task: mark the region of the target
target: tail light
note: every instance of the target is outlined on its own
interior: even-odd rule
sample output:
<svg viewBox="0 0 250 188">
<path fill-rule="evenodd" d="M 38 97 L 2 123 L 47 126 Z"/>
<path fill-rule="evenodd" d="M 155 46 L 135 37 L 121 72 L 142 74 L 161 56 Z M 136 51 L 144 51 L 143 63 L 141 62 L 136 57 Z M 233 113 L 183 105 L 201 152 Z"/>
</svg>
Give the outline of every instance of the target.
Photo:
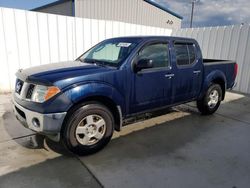
<svg viewBox="0 0 250 188">
<path fill-rule="evenodd" d="M 234 68 L 234 80 L 236 78 L 238 71 L 238 65 L 239 64 L 235 63 Z"/>
</svg>

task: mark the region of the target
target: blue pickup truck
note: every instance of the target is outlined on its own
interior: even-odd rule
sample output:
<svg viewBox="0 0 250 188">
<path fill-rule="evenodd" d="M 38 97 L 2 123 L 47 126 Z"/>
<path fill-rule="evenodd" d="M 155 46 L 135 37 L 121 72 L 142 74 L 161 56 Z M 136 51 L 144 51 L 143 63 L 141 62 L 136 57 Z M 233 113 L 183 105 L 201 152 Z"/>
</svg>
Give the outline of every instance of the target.
<svg viewBox="0 0 250 188">
<path fill-rule="evenodd" d="M 24 126 L 36 132 L 46 135 L 53 140 L 60 141 L 71 151 L 81 155 L 93 153 L 103 148 L 110 140 L 114 130 L 120 131 L 125 119 L 142 114 L 196 100 L 198 109 L 204 116 L 215 112 L 224 98 L 227 89 L 233 88 L 238 68 L 236 62 L 210 59 L 203 59 L 199 45 L 194 39 L 172 37 L 148 36 L 146 37 L 123 37 L 104 40 L 86 52 L 74 61 L 49 64 L 17 71 L 15 91 L 13 95 L 14 111 L 17 118 Z"/>
</svg>

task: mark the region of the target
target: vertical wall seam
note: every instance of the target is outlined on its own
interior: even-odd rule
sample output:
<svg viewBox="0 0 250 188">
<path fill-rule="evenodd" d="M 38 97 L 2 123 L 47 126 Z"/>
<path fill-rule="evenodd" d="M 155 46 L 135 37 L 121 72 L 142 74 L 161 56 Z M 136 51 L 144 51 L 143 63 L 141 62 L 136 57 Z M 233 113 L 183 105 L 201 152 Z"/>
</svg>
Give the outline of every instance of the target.
<svg viewBox="0 0 250 188">
<path fill-rule="evenodd" d="M 92 32 L 90 32 L 90 38 L 91 42 L 90 40 L 91 45 L 93 45 L 92 34 Z M 92 19 L 90 19 L 90 28 L 92 31 Z"/>
<path fill-rule="evenodd" d="M 76 46 L 74 39 L 75 27 L 74 23 L 75 19 L 74 18 L 72 23 L 72 21 L 70 21 L 72 30 L 71 35 L 72 44 L 71 48 L 72 52 L 72 58 L 70 60 L 74 59 L 75 54 L 74 56 L 75 52 L 74 53 Z"/>
<path fill-rule="evenodd" d="M 205 41 L 204 43 L 205 39 L 204 40 L 205 36 L 205 28 L 203 28 L 202 32 L 201 30 L 202 34 L 202 43 L 203 49 L 205 46 Z"/>
<path fill-rule="evenodd" d="M 68 39 L 69 35 L 68 37 L 68 24 L 67 17 L 65 17 L 66 23 L 66 40 L 67 54 L 67 60 L 69 60 L 69 52 Z"/>
<path fill-rule="evenodd" d="M 232 41 L 233 43 L 234 35 L 236 32 L 233 31 L 235 31 L 235 27 L 233 25 L 232 30 L 232 32 L 231 37 L 229 49 L 229 53 L 228 56 L 229 54 L 228 59 L 231 59 L 230 56 L 235 59 L 236 59 L 236 55 L 235 57 L 232 57 L 232 53 L 231 52 L 233 51 L 233 47 L 236 45 L 231 45 Z"/>
<path fill-rule="evenodd" d="M 78 55 L 77 52 L 77 44 L 76 31 L 76 19 L 74 16 L 73 20 L 74 18 L 74 37 L 73 35 L 74 41 L 75 51 L 74 52 L 73 59 L 76 59 Z"/>
<path fill-rule="evenodd" d="M 5 28 L 3 14 L 3 10 L 4 9 L 0 8 L 2 17 L 2 22 L 3 26 L 2 29 L 3 27 L 4 42 L 5 51 L 7 64 L 6 66 L 7 66 L 8 75 L 9 79 L 8 78 L 9 84 L 9 90 L 11 90 L 11 80 L 10 73 L 9 60 L 7 46 L 6 41 L 6 37 Z"/>
<path fill-rule="evenodd" d="M 97 29 L 98 33 L 97 37 L 97 41 L 100 41 L 100 34 L 99 27 L 100 29 L 99 24 L 99 20 L 95 20 L 97 21 Z"/>
<path fill-rule="evenodd" d="M 246 90 L 248 94 L 250 91 L 249 92 L 250 86 L 250 79 L 245 79 L 248 81 L 247 86 L 247 90 Z M 247 71 L 248 69 L 247 74 L 247 78 L 249 78 L 250 74 L 250 64 L 248 64 Z M 248 25 L 249 32 L 247 38 L 248 36 L 248 40 L 247 43 L 249 43 L 250 41 L 250 25 Z"/>
<path fill-rule="evenodd" d="M 225 27 L 222 27 L 223 31 L 222 43 L 220 44 L 222 44 L 220 49 L 219 47 L 220 50 L 219 53 L 220 57 L 219 55 L 220 60 L 222 57 L 222 50 L 225 36 Z"/>
<path fill-rule="evenodd" d="M 230 49 L 230 47 L 232 42 L 232 38 L 233 34 L 232 36 L 233 30 L 233 25 L 232 28 L 230 30 L 229 42 L 229 46 L 227 55 L 227 59 L 229 59 Z"/>
<path fill-rule="evenodd" d="M 16 20 L 16 16 L 14 8 L 13 11 L 14 25 L 15 30 L 16 44 L 17 50 L 18 62 L 19 70 L 21 66 L 20 59 L 20 52 L 19 47 L 18 36 L 17 31 Z M 13 43 L 12 45 L 14 45 Z"/>
<path fill-rule="evenodd" d="M 58 27 L 59 29 L 58 19 L 58 15 L 56 15 L 56 23 L 57 37 L 57 41 L 58 49 L 57 47 L 58 51 L 58 61 L 62 60 L 61 59 L 60 52 L 60 45 L 59 40 L 60 42 L 59 37 L 59 31 Z"/>
<path fill-rule="evenodd" d="M 107 28 L 106 23 L 107 21 L 105 19 L 104 24 L 105 22 L 104 27 L 104 33 L 105 39 L 107 39 L 106 30 L 106 26 Z"/>
<path fill-rule="evenodd" d="M 50 34 L 49 23 L 48 14 L 46 14 L 46 16 L 47 20 L 46 18 L 47 23 L 47 27 L 48 37 L 47 36 L 48 40 L 48 45 L 49 59 L 50 63 L 52 63 L 51 57 L 51 53 L 50 40 Z"/>
<path fill-rule="evenodd" d="M 236 58 L 234 59 L 238 60 L 239 50 L 240 38 L 242 30 L 242 26 L 240 26 L 240 30 L 238 36 L 237 37 L 238 41 L 237 39 L 237 44 L 236 47 L 237 45 L 236 51 L 236 55 L 235 53 Z M 236 79 L 238 79 L 236 80 L 240 82 L 240 77 L 239 79 L 240 76 L 240 72 L 242 71 L 239 71 L 243 68 L 240 67 L 238 71 L 239 74 L 238 75 Z M 236 87 L 239 91 L 241 87 L 241 83 L 240 83 L 236 86 Z"/>
<path fill-rule="evenodd" d="M 244 49 L 244 53 L 243 58 L 242 66 L 243 68 L 244 67 L 246 55 L 246 51 L 247 45 L 249 41 L 249 36 L 248 38 L 249 34 L 249 27 L 246 29 L 248 29 L 247 34 L 246 45 Z M 243 70 L 245 69 L 242 68 L 240 73 L 240 81 L 241 85 L 245 85 L 242 83 L 243 77 L 242 79 L 243 74 Z M 242 88 L 240 85 L 240 90 Z"/>
<path fill-rule="evenodd" d="M 216 48 L 216 44 L 218 33 L 218 27 L 216 27 L 216 31 L 215 40 L 215 46 L 214 47 L 212 56 L 214 57 L 215 56 Z"/>
<path fill-rule="evenodd" d="M 26 29 L 27 33 L 26 31 L 27 37 L 28 42 L 27 40 L 28 47 L 29 61 L 29 66 L 32 66 L 31 59 L 30 43 L 29 33 L 28 20 L 27 15 L 27 11 L 25 11 L 25 15 Z"/>
<path fill-rule="evenodd" d="M 42 64 L 41 57 L 41 49 L 40 36 L 39 26 L 38 13 L 35 13 L 37 22 L 37 26 L 38 38 L 38 42 L 39 54 L 40 66 Z"/>
<path fill-rule="evenodd" d="M 209 35 L 208 36 L 208 43 L 207 47 L 206 58 L 208 58 L 209 52 L 210 40 L 211 30 L 211 26 L 208 30 Z"/>
<path fill-rule="evenodd" d="M 238 41 L 237 39 L 237 45 L 235 46 L 237 46 L 236 50 L 236 54 L 235 55 L 237 60 L 239 48 L 239 42 L 242 29 L 242 27 L 240 27 L 240 29 L 239 33 L 237 37 Z"/>
<path fill-rule="evenodd" d="M 83 38 L 82 36 L 83 40 L 82 42 L 83 46 L 83 51 L 85 51 L 84 37 L 84 19 L 82 19 L 82 34 Z M 105 27 L 105 29 L 106 29 L 106 28 Z"/>
</svg>

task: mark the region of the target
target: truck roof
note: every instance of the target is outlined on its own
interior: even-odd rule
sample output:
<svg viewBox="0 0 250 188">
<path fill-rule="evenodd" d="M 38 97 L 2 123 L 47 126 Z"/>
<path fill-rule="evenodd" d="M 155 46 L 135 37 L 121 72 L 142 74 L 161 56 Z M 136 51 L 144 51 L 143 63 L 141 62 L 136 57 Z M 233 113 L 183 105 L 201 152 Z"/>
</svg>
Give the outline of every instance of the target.
<svg viewBox="0 0 250 188">
<path fill-rule="evenodd" d="M 195 41 L 195 39 L 183 37 L 166 36 L 127 36 L 125 37 L 121 37 L 109 38 L 112 39 L 122 39 L 127 40 L 131 39 L 136 40 L 141 40 L 145 39 L 145 40 L 149 39 L 147 40 L 156 39 L 167 39 L 178 40 L 182 40 Z"/>
</svg>

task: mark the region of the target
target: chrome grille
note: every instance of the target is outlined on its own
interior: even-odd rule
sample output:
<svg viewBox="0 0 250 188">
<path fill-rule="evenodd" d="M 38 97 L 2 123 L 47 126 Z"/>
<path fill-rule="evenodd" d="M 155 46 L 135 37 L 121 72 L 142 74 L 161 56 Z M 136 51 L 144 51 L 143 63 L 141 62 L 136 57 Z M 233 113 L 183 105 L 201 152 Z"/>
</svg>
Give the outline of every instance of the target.
<svg viewBox="0 0 250 188">
<path fill-rule="evenodd" d="M 20 98 L 21 99 L 25 99 L 30 100 L 32 96 L 33 92 L 35 88 L 35 84 L 28 83 L 21 80 L 22 79 L 17 78 L 15 88 L 15 93 L 16 97 Z"/>
<path fill-rule="evenodd" d="M 34 84 L 30 84 L 28 87 L 26 97 L 27 99 L 31 99 L 35 86 Z"/>
<path fill-rule="evenodd" d="M 22 90 L 24 82 L 22 80 L 18 79 L 16 80 L 15 91 L 16 93 L 20 94 Z"/>
</svg>

